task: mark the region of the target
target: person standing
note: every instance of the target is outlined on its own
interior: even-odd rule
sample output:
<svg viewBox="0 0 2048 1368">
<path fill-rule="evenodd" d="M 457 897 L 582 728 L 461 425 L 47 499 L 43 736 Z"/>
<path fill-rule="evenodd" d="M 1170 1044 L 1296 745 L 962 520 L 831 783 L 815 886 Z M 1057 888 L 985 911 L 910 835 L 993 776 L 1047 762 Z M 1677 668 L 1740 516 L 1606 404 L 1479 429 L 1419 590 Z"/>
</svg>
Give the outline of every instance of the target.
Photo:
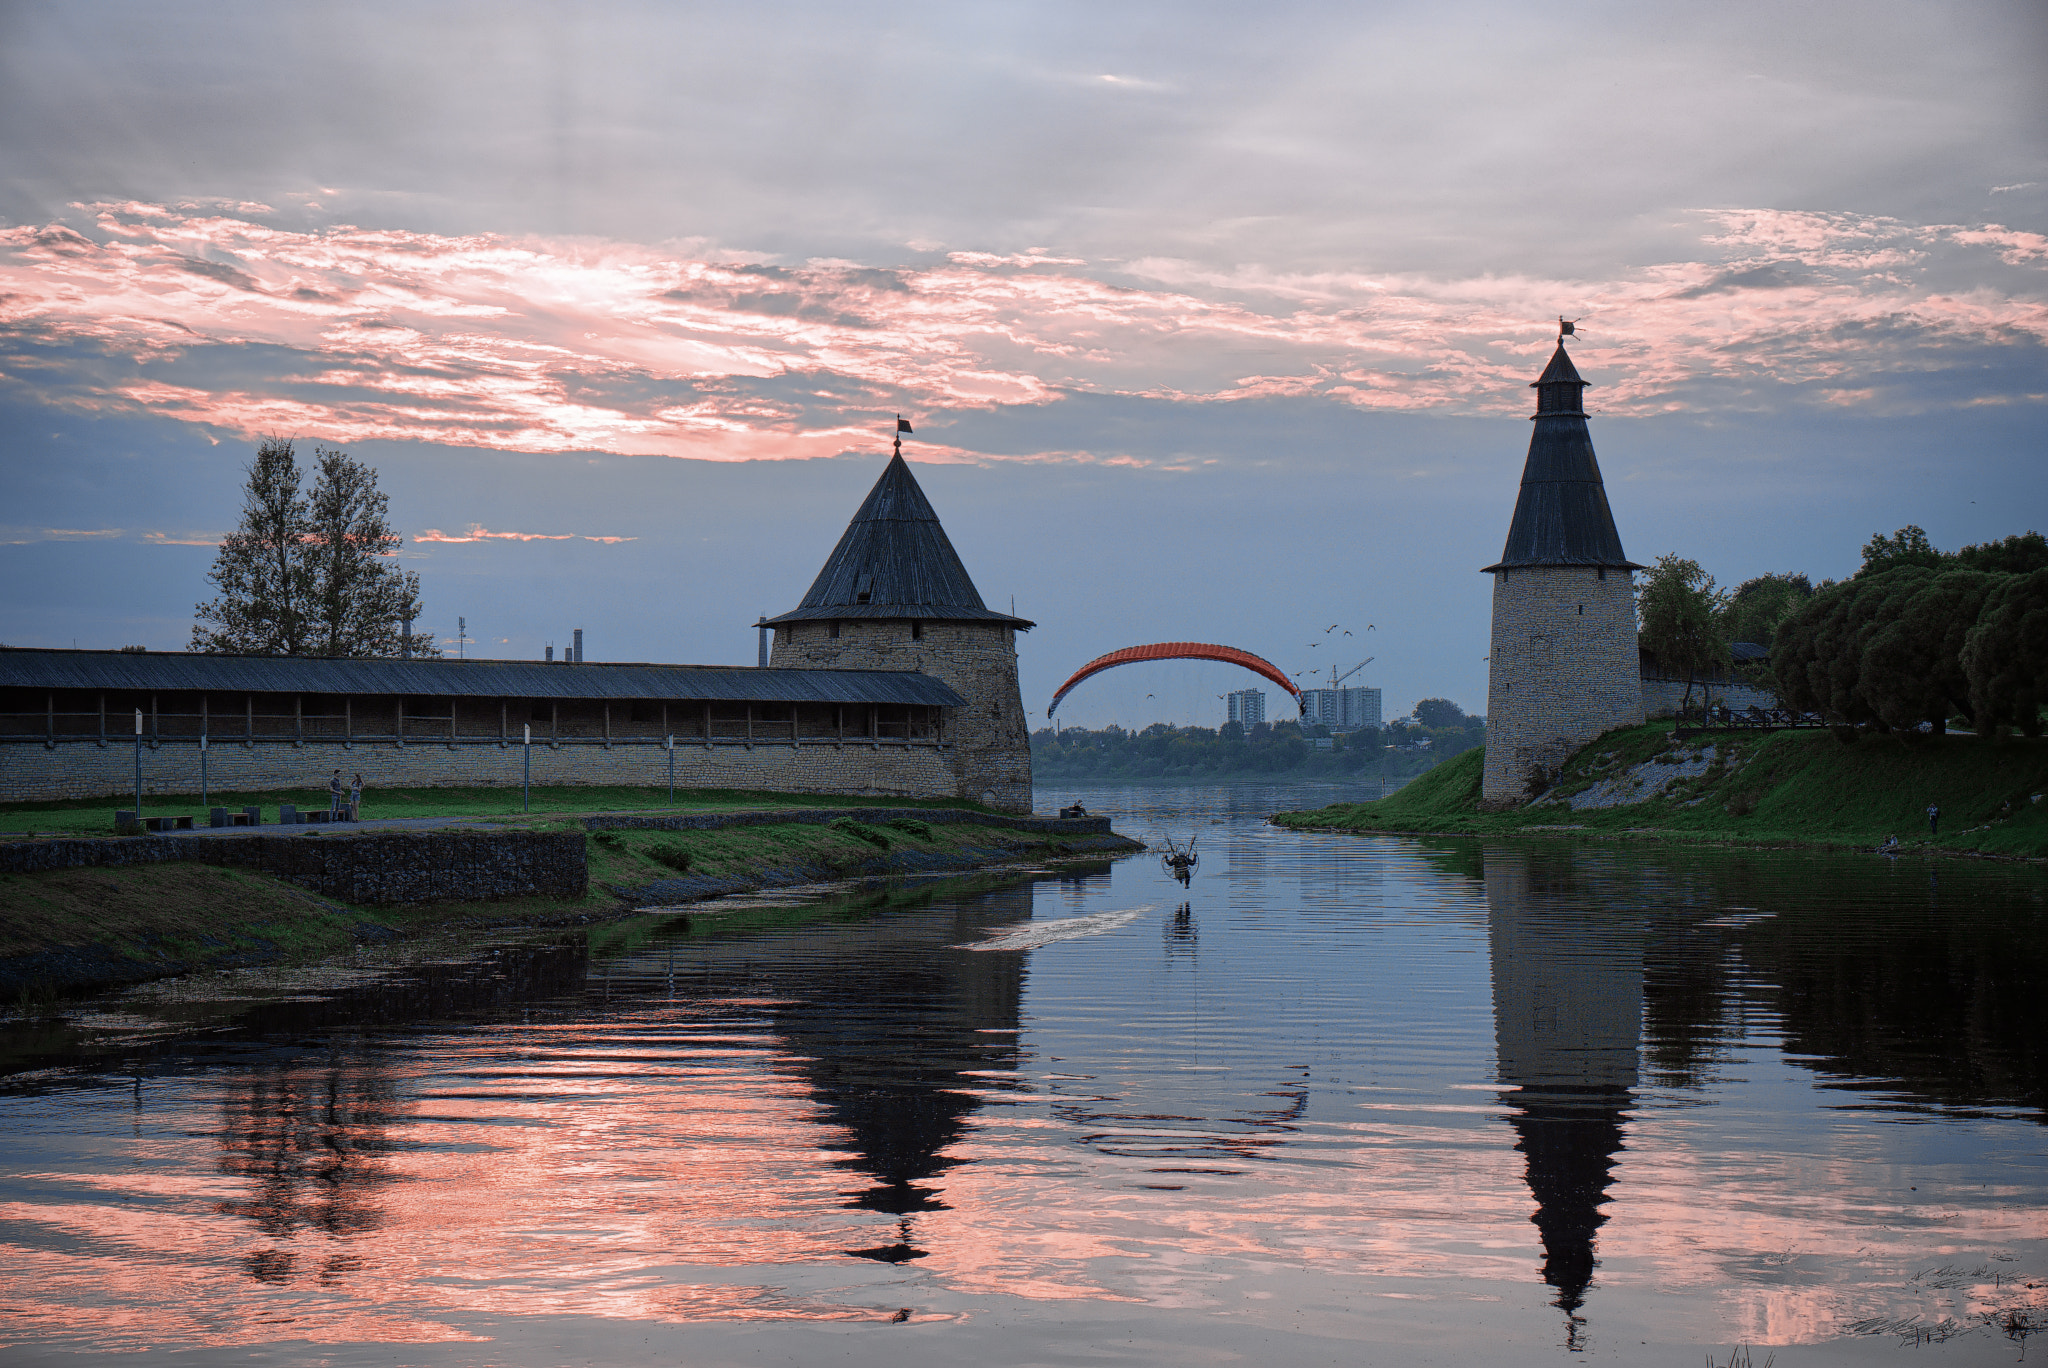
<svg viewBox="0 0 2048 1368">
<path fill-rule="evenodd" d="M 1929 820 L 1930 836 L 1938 836 L 1938 824 L 1941 811 L 1937 805 L 1931 804 L 1926 809 L 1926 815 Z"/>
<path fill-rule="evenodd" d="M 329 786 L 330 803 L 329 822 L 340 820 L 343 796 L 343 783 L 340 770 L 336 768 L 332 773 Z"/>
<path fill-rule="evenodd" d="M 357 772 L 349 789 L 348 802 L 348 821 L 353 822 L 360 821 L 360 804 L 364 783 L 361 773 Z"/>
</svg>

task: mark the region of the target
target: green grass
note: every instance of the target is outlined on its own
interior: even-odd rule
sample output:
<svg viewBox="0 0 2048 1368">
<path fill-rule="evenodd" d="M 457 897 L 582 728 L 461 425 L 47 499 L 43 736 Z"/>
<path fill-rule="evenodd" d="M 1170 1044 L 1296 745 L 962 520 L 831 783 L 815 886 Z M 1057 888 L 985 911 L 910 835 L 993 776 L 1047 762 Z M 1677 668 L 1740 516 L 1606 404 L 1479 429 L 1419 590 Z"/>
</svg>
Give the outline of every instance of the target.
<svg viewBox="0 0 2048 1368">
<path fill-rule="evenodd" d="M 1705 774 L 1676 783 L 1652 801 L 1581 811 L 1547 801 L 1494 814 L 1477 810 L 1483 753 L 1469 751 L 1382 800 L 1279 815 L 1275 821 L 1293 828 L 1492 835 L 1653 836 L 1672 840 L 1830 846 L 1874 846 L 1893 834 L 1907 847 L 2048 858 L 2048 797 L 2034 804 L 2032 794 L 2048 794 L 2048 740 L 1907 735 L 1871 736 L 1846 745 L 1827 732 L 1721 734 L 1676 741 L 1670 723 L 1655 723 L 1608 734 L 1582 749 L 1566 766 L 1552 795 L 1572 795 L 1646 760 L 1714 756 Z M 1941 836 L 1929 839 L 1923 811 L 1931 803 L 1942 809 Z M 2001 817 L 2001 804 L 2010 801 L 2013 815 Z"/>
<path fill-rule="evenodd" d="M 686 856 L 689 873 L 751 884 L 771 870 L 806 869 L 825 877 L 853 876 L 893 853 L 920 852 L 987 860 L 992 852 L 1026 858 L 1068 854 L 1068 841 L 1009 828 L 897 819 L 882 823 L 777 823 L 702 831 L 624 830 L 586 834 L 590 891 L 580 899 L 527 898 L 390 907 L 343 904 L 254 871 L 180 862 L 0 875 L 0 958 L 68 947 L 97 947 L 132 964 L 140 974 L 245 963 L 299 963 L 347 952 L 365 927 L 413 936 L 454 936 L 509 927 L 611 922 L 631 913 L 610 888 L 632 889 L 678 875 L 673 861 Z M 576 822 L 554 817 L 538 824 L 585 834 Z"/>
<path fill-rule="evenodd" d="M 603 812 L 687 812 L 771 808 L 848 808 L 872 806 L 995 810 L 978 801 L 953 798 L 923 799 L 866 797 L 727 789 L 677 789 L 671 804 L 666 786 L 537 786 L 531 790 L 531 817 L 540 819 Z M 363 798 L 362 818 L 492 817 L 509 818 L 521 816 L 521 791 L 515 787 L 419 787 L 369 790 Z M 132 807 L 133 797 L 0 804 L 0 832 L 79 835 L 111 835 L 114 811 Z M 328 809 L 328 796 L 324 787 L 253 792 L 212 791 L 203 807 L 196 795 L 145 795 L 143 816 L 192 815 L 203 821 L 206 807 L 264 807 L 266 819 L 274 822 L 279 804 L 293 804 L 303 811 Z"/>
</svg>

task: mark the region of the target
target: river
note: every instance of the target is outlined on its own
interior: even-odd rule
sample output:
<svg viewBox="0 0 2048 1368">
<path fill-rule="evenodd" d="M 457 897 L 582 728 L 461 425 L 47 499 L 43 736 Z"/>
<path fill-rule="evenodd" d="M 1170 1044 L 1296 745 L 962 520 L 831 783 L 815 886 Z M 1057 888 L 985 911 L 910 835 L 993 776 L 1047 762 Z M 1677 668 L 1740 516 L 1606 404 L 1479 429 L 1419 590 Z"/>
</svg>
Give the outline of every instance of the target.
<svg viewBox="0 0 2048 1368">
<path fill-rule="evenodd" d="M 2035 866 L 1804 852 L 1687 851 L 1605 843 L 1482 843 L 1278 831 L 1265 815 L 1338 797 L 1330 786 L 1047 790 L 1042 808 L 1079 799 L 1133 836 L 1199 837 L 1200 865 L 1184 889 L 1150 855 L 990 884 L 833 899 L 760 899 L 655 925 L 512 941 L 480 956 L 343 965 L 318 975 L 237 974 L 86 1002 L 0 1029 L 0 1350 L 10 1364 L 121 1361 L 282 1364 L 1687 1364 L 1748 1352 L 1777 1364 L 2012 1363 L 2048 1311 L 2048 876 Z"/>
</svg>

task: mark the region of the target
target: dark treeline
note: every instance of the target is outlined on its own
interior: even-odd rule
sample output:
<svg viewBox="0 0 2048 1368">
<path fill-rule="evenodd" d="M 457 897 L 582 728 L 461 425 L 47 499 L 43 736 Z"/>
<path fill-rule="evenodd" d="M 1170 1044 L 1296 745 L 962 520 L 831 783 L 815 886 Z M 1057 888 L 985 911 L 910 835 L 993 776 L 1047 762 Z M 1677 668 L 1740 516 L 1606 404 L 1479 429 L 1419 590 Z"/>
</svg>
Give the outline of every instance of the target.
<svg viewBox="0 0 2048 1368">
<path fill-rule="evenodd" d="M 1877 534 L 1863 548 L 1861 567 L 1850 580 L 1813 585 L 1804 573 L 1762 574 L 1725 593 L 1695 561 L 1662 556 L 1644 576 L 1639 596 L 1640 642 L 1664 667 L 1689 680 L 1714 677 L 1727 666 L 1732 642 L 1768 645 L 1769 663 L 1739 666 L 1737 671 L 1774 690 L 1785 707 L 1821 714 L 1847 728 L 1945 730 L 1951 719 L 1966 719 L 1980 734 L 2015 728 L 2035 737 L 2042 732 L 2042 705 L 2048 701 L 2048 538 L 2032 531 L 1947 552 L 1934 547 L 1920 527 L 1908 526 L 1889 536 Z"/>
<path fill-rule="evenodd" d="M 1891 537 L 1877 536 L 1864 548 L 1863 567 L 1847 582 L 1824 585 L 1780 622 L 1772 641 L 1771 669 L 1784 705 L 1824 714 L 1844 724 L 1881 730 L 1914 728 L 1925 722 L 1942 731 L 1951 719 L 1967 719 L 1980 735 L 2015 728 L 2032 737 L 2042 734 L 2042 705 L 2048 701 L 2048 540 L 2034 532 L 1952 552 L 1933 549 L 1921 528 L 1909 526 Z"/>
<path fill-rule="evenodd" d="M 1256 723 L 1248 727 L 1232 722 L 1215 729 L 1157 723 L 1135 732 L 1120 727 L 1040 729 L 1031 736 L 1035 781 L 1073 783 L 1154 780 L 1222 781 L 1246 779 L 1356 778 L 1403 780 L 1484 742 L 1484 718 L 1469 717 L 1443 700 L 1426 700 L 1443 706 L 1417 712 L 1444 725 L 1430 726 L 1406 718 L 1380 729 L 1366 729 L 1332 737 L 1323 726 L 1302 727 L 1298 722 Z"/>
</svg>

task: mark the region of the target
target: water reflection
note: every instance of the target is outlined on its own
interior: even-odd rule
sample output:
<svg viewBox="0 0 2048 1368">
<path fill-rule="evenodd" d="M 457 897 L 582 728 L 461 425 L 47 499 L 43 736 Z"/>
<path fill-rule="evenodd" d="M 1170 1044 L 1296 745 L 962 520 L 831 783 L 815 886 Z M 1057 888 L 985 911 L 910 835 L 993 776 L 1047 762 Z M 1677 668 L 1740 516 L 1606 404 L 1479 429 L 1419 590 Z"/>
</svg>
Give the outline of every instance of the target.
<svg viewBox="0 0 2048 1368">
<path fill-rule="evenodd" d="M 396 1180 L 390 1164 L 391 1131 L 407 1110 L 388 1070 L 358 1043 L 321 1067 L 276 1064 L 229 1078 L 223 1093 L 219 1169 L 223 1174 L 250 1181 L 247 1194 L 219 1202 L 215 1210 L 250 1222 L 269 1242 L 241 1258 L 248 1275 L 261 1283 L 284 1284 L 302 1271 L 294 1239 L 302 1234 L 326 1237 L 331 1250 L 321 1259 L 315 1275 L 325 1284 L 359 1267 L 359 1259 L 334 1244 L 382 1227 L 387 1217 L 377 1200 L 380 1190 Z"/>
<path fill-rule="evenodd" d="M 1085 1321 L 1090 1343 L 1141 1342 L 1157 1360 L 1325 1361 L 1362 1342 L 1396 1362 L 1424 1343 L 1476 1361 L 1551 1359 L 1564 1350 L 1694 1345 L 1840 1340 L 1851 1323 L 1970 1318 L 2048 1267 L 2048 1182 L 2039 1166 L 2048 940 L 2038 873 L 1826 856 L 1297 836 L 1237 815 L 1288 803 L 1234 802 L 1187 891 L 1151 858 L 983 891 L 928 891 L 621 928 L 297 1001 L 244 1006 L 235 1030 L 191 1007 L 206 1034 L 126 1048 L 117 1088 L 85 1069 L 22 1080 L 0 1096 L 0 1296 L 41 1341 L 142 1348 L 496 1338 L 474 1361 L 554 1361 L 550 1327 L 581 1317 L 611 1359 L 720 1359 L 701 1339 L 641 1350 L 650 1326 L 748 1326 L 756 1348 L 799 1362 L 836 1356 L 792 1335 L 814 1321 L 1001 1325 L 1005 1344 L 937 1336 L 861 1346 L 870 1361 L 1046 1361 L 1075 1348 L 1051 1339 Z M 1038 949 L 965 950 L 1019 926 Z M 1133 829 L 1190 829 L 1182 811 Z"/>
<path fill-rule="evenodd" d="M 1489 848 L 1484 868 L 1498 1068 L 1526 1172 L 1544 1255 L 1540 1273 L 1567 1319 L 1568 1343 L 1576 1346 L 1583 1321 L 1578 1314 L 1596 1269 L 1596 1232 L 1606 1220 L 1609 1187 L 1637 1080 L 1643 992 L 1642 914 L 1592 903 L 1566 863 L 1533 862 L 1522 851 Z"/>
</svg>

